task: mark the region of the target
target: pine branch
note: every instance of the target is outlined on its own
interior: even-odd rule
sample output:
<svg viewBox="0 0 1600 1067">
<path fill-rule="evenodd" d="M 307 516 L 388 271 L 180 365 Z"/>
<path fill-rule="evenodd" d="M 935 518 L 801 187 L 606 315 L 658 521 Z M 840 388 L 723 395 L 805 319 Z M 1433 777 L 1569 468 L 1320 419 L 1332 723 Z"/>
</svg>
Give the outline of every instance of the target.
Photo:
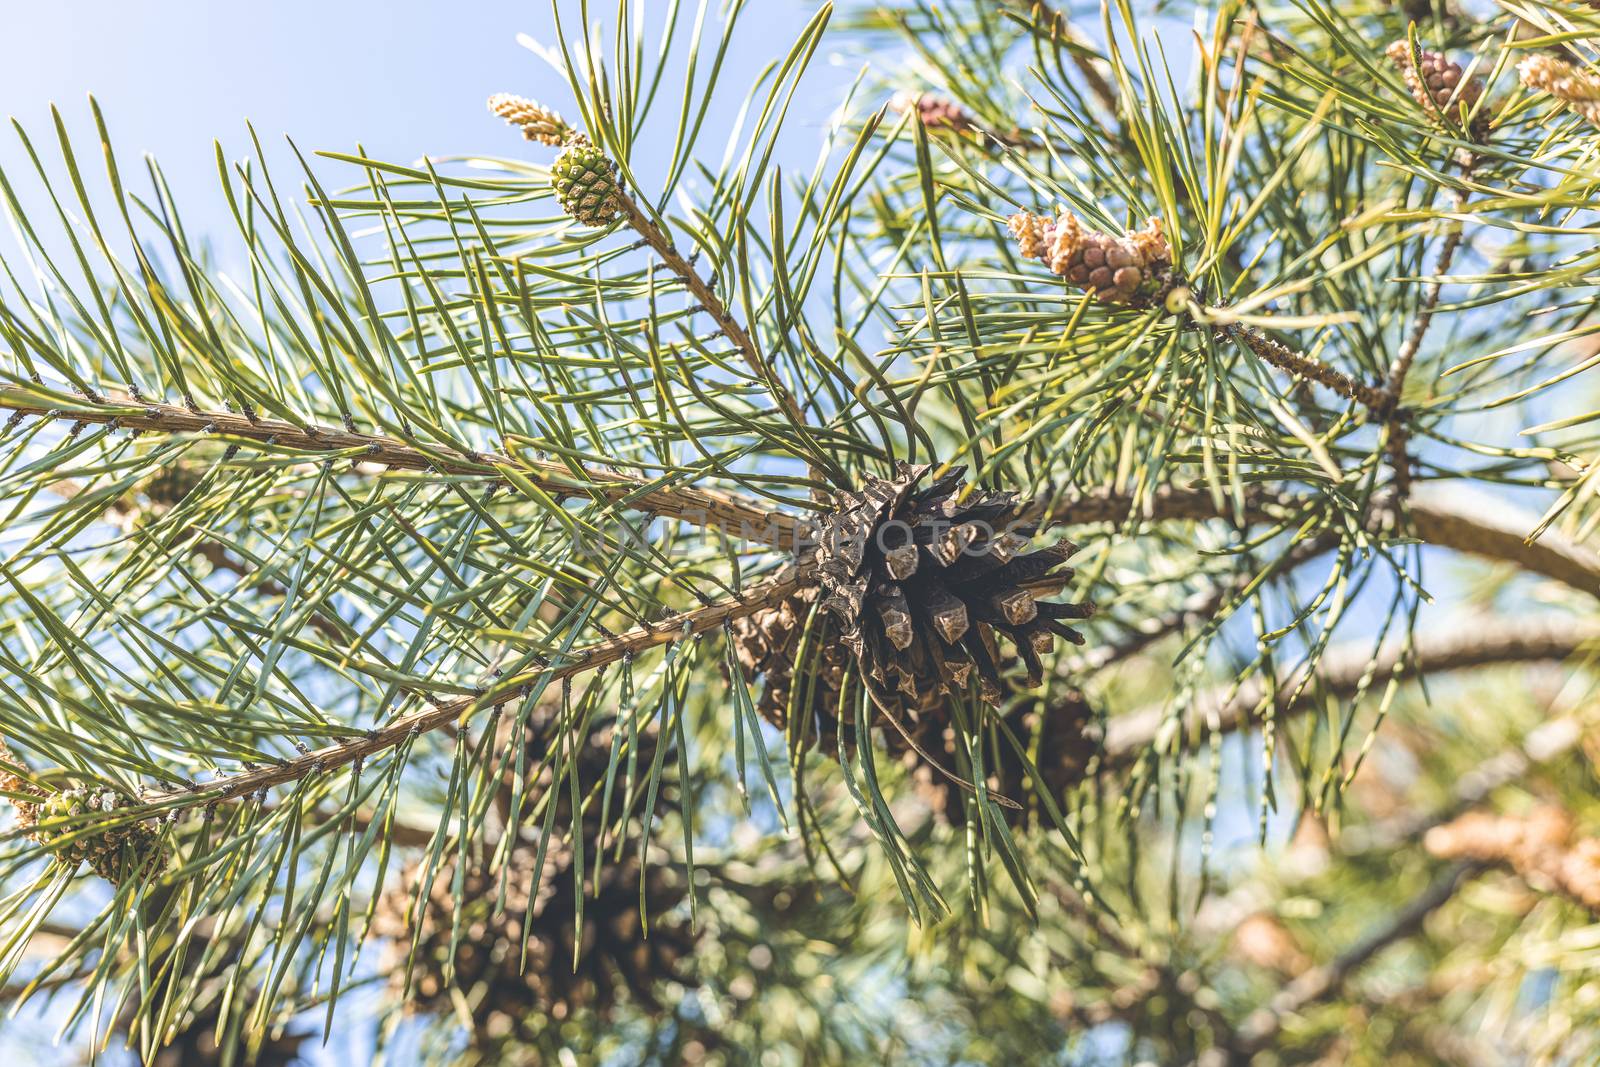
<svg viewBox="0 0 1600 1067">
<path fill-rule="evenodd" d="M 330 745 L 279 763 L 206 782 L 184 791 L 150 791 L 141 795 L 140 802 L 164 811 L 181 810 L 247 796 L 272 787 L 318 775 L 337 767 L 358 763 L 421 734 L 444 728 L 477 710 L 515 698 L 524 688 L 540 681 L 558 681 L 629 658 L 647 650 L 695 637 L 780 602 L 800 586 L 801 572 L 792 569 L 743 593 L 572 651 L 565 663 L 532 673 L 503 677 L 479 695 L 446 702 L 406 715 L 358 740 Z"/>
<path fill-rule="evenodd" d="M 1550 615 L 1541 619 L 1471 621 L 1447 631 L 1421 632 L 1409 654 L 1399 642 L 1387 643 L 1374 657 L 1370 642 L 1355 642 L 1330 649 L 1319 661 L 1314 685 L 1301 687 L 1302 676 L 1286 676 L 1275 689 L 1282 701 L 1276 710 L 1279 716 L 1309 709 L 1314 693 L 1348 698 L 1367 686 L 1385 683 L 1398 674 L 1425 676 L 1485 666 L 1564 660 L 1600 640 L 1600 623 Z M 1101 766 L 1108 771 L 1129 766 L 1155 743 L 1171 718 L 1165 708 L 1152 707 L 1118 716 L 1107 725 Z M 1228 700 L 1224 689 L 1195 698 L 1180 730 L 1186 737 L 1206 729 L 1228 732 L 1253 726 L 1255 711 L 1266 695 L 1259 683 L 1252 683 Z M 1302 692 L 1302 699 L 1290 705 L 1287 696 Z"/>
<path fill-rule="evenodd" d="M 1532 543 L 1527 542 L 1528 531 L 1535 528 L 1537 520 L 1505 502 L 1476 492 L 1459 490 L 1449 493 L 1416 494 L 1405 504 L 1405 512 L 1417 537 L 1426 543 L 1510 564 L 1524 571 L 1555 579 L 1583 592 L 1600 598 L 1600 553 L 1549 530 Z"/>
<path fill-rule="evenodd" d="M 1106 488 L 1085 490 L 1064 487 L 1048 494 L 1038 496 L 1023 513 L 1022 520 L 1046 525 L 1070 525 L 1097 523 L 1123 524 L 1134 518 L 1150 521 L 1236 519 L 1248 525 L 1283 521 L 1303 512 L 1312 502 L 1307 498 L 1264 489 L 1245 493 L 1242 513 L 1235 515 L 1229 501 L 1220 505 L 1210 490 L 1166 487 L 1157 490 L 1146 499 Z"/>
<path fill-rule="evenodd" d="M 192 410 L 188 407 L 118 395 L 54 406 L 24 388 L 0 386 L 0 410 L 11 410 L 14 421 L 28 415 L 71 423 L 97 424 L 141 432 L 214 434 L 289 450 L 342 457 L 392 468 L 501 479 L 501 467 L 521 474 L 556 499 L 584 499 L 595 493 L 613 504 L 724 531 L 741 538 L 776 547 L 792 547 L 800 520 L 738 495 L 692 486 L 651 487 L 652 483 L 623 475 L 549 461 L 533 461 L 490 452 L 471 453 L 448 447 L 423 446 L 388 437 L 221 411 Z"/>
<path fill-rule="evenodd" d="M 1296 351 L 1253 327 L 1240 324 L 1228 324 L 1218 328 L 1222 336 L 1237 340 L 1263 361 L 1291 373 L 1316 382 L 1347 398 L 1361 403 L 1380 417 L 1386 417 L 1393 409 L 1392 399 L 1385 390 L 1364 384 L 1314 358 Z"/>
<path fill-rule="evenodd" d="M 1551 578 L 1600 598 L 1600 553 L 1549 531 L 1530 544 L 1525 533 L 1535 527 L 1537 519 L 1501 502 L 1458 490 L 1451 493 L 1421 493 L 1406 503 L 1405 515 L 1415 536 L 1424 543 L 1513 565 L 1523 571 Z M 1208 490 L 1164 488 L 1142 502 L 1129 495 L 1107 491 L 1076 492 L 1064 490 L 1036 499 L 1026 516 L 1044 524 L 1123 523 L 1136 516 L 1147 521 L 1183 519 L 1237 519 L 1250 524 L 1289 521 L 1303 515 L 1314 503 L 1310 498 L 1266 490 L 1247 492 L 1242 515 L 1235 516 L 1231 502 L 1219 505 Z M 1395 519 L 1389 509 L 1376 509 L 1367 526 L 1377 532 Z"/>
<path fill-rule="evenodd" d="M 1070 59 L 1097 100 L 1106 111 L 1114 116 L 1118 107 L 1118 95 L 1092 58 L 1096 52 L 1093 43 L 1073 25 L 1065 13 L 1042 0 L 1010 0 L 1012 7 L 1028 9 L 1030 29 L 1053 44 L 1064 44 Z"/>
<path fill-rule="evenodd" d="M 1434 266 L 1435 279 L 1426 286 L 1417 317 L 1390 367 L 1385 389 L 1389 404 L 1390 422 L 1389 455 L 1394 474 L 1395 493 L 1402 499 L 1409 495 L 1411 480 L 1408 429 L 1403 418 L 1401 403 L 1406 379 L 1434 318 L 1444 285 L 1444 276 L 1448 274 L 1464 235 L 1464 226 L 1457 220 L 1446 236 Z M 1464 212 L 1467 200 L 1466 190 L 1457 188 L 1451 194 L 1453 210 L 1458 213 Z M 1462 177 L 1469 180 L 1476 163 L 1476 154 L 1467 153 L 1461 160 Z"/>
<path fill-rule="evenodd" d="M 701 526 L 720 529 L 744 539 L 781 548 L 801 547 L 803 521 L 735 494 L 690 485 L 651 489 L 645 481 L 580 467 L 581 477 L 568 465 L 409 444 L 393 438 L 218 411 L 208 411 L 116 395 L 96 401 L 76 400 L 54 406 L 25 388 L 0 386 L 0 408 L 14 414 L 158 433 L 211 433 L 314 454 L 334 454 L 389 467 L 496 478 L 500 467 L 510 467 L 556 498 L 583 498 L 593 491 L 612 503 Z M 1518 513 L 1497 502 L 1471 511 L 1436 497 L 1409 501 L 1408 514 L 1418 537 L 1429 543 L 1508 562 L 1600 596 L 1600 554 L 1548 532 L 1530 546 L 1512 518 Z M 1023 517 L 1055 524 L 1122 523 L 1135 513 L 1134 497 L 1105 490 L 1064 490 L 1036 500 Z M 1231 506 L 1219 507 L 1209 490 L 1163 489 L 1139 506 L 1143 519 L 1153 520 L 1232 518 Z M 1262 491 L 1249 495 L 1242 518 L 1253 524 L 1299 514 L 1310 501 L 1287 494 Z"/>
<path fill-rule="evenodd" d="M 1237 575 L 1230 580 L 1218 581 L 1213 587 L 1195 593 L 1176 609 L 1164 615 L 1143 620 L 1128 637 L 1120 642 L 1098 646 L 1073 659 L 1061 673 L 1068 678 L 1095 672 L 1139 654 L 1163 638 L 1214 618 L 1230 597 L 1238 594 L 1255 578 L 1250 575 Z M 1274 574 L 1280 576 L 1332 549 L 1337 542 L 1330 534 L 1297 543 L 1274 569 Z"/>
<path fill-rule="evenodd" d="M 1285 1018 L 1299 1013 L 1336 995 L 1350 978 L 1385 948 L 1418 934 L 1429 916 L 1453 898 L 1459 887 L 1484 869 L 1483 864 L 1463 863 L 1448 868 L 1434 882 L 1374 930 L 1323 966 L 1315 967 L 1294 979 L 1265 1007 L 1252 1014 L 1240 1028 L 1231 1049 L 1213 1051 L 1200 1058 L 1197 1067 L 1222 1067 L 1248 1064 L 1253 1056 L 1269 1047 L 1282 1029 Z"/>
<path fill-rule="evenodd" d="M 695 299 L 733 344 L 752 371 L 764 384 L 797 432 L 804 433 L 807 422 L 804 414 L 790 390 L 784 385 L 747 330 L 733 315 L 713 288 L 677 250 L 671 240 L 625 191 L 619 188 L 616 193 L 617 203 L 629 225 L 679 278 Z M 814 461 L 809 461 L 810 475 L 816 482 L 826 481 L 824 473 Z M 808 444 L 815 448 L 815 442 L 808 440 Z"/>
<path fill-rule="evenodd" d="M 1484 760 L 1457 778 L 1450 799 L 1444 804 L 1428 811 L 1407 813 L 1379 824 L 1347 827 L 1339 836 L 1340 852 L 1348 857 L 1390 851 L 1420 839 L 1428 830 L 1445 823 L 1482 803 L 1499 788 L 1522 780 L 1533 771 L 1571 752 L 1583 741 L 1592 719 L 1581 714 L 1570 714 L 1547 720 L 1529 732 L 1520 744 Z"/>
</svg>

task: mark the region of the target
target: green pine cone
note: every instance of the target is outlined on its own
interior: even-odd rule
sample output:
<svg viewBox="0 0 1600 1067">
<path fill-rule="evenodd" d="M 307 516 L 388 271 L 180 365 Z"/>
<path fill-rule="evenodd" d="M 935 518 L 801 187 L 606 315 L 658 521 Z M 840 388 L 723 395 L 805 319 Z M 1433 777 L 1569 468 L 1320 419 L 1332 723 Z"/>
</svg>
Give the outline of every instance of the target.
<svg viewBox="0 0 1600 1067">
<path fill-rule="evenodd" d="M 154 865 L 164 864 L 157 833 L 143 824 L 136 822 L 65 840 L 77 827 L 59 827 L 36 836 L 63 864 L 74 868 L 85 861 L 101 876 L 114 884 L 145 872 Z M 125 804 L 124 799 L 109 791 L 97 793 L 82 787 L 74 787 L 50 794 L 41 806 L 38 817 L 45 822 L 81 816 L 90 811 L 111 811 Z"/>
<path fill-rule="evenodd" d="M 620 211 L 614 166 L 601 149 L 582 136 L 569 143 L 556 159 L 551 169 L 552 184 L 564 211 L 578 222 L 591 226 L 604 226 L 613 221 Z"/>
</svg>

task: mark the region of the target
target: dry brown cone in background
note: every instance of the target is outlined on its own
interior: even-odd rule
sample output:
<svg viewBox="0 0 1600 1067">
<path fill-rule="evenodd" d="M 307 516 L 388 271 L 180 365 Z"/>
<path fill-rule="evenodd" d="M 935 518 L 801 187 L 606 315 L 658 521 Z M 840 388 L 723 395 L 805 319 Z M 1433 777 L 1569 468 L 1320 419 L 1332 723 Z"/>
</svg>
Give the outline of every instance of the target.
<svg viewBox="0 0 1600 1067">
<path fill-rule="evenodd" d="M 423 896 L 419 915 L 411 915 L 422 873 L 415 865 L 382 897 L 374 921 L 375 932 L 392 940 L 395 983 L 403 983 L 414 930 L 420 927 L 406 1010 L 449 1016 L 461 996 L 473 1017 L 472 1047 L 488 1052 L 533 1041 L 545 1025 L 587 1010 L 603 1015 L 621 1000 L 655 1008 L 659 984 L 679 978 L 680 963 L 693 952 L 695 938 L 686 921 L 670 913 L 687 895 L 678 874 L 662 859 L 643 868 L 649 920 L 648 937 L 639 912 L 641 868 L 637 818 L 630 819 L 619 857 L 614 840 L 602 832 L 597 786 L 605 779 L 616 724 L 607 722 L 590 731 L 575 760 L 585 804 L 577 825 L 583 840 L 552 839 L 538 871 L 539 834 L 527 826 L 531 815 L 524 809 L 524 830 L 509 854 L 503 911 L 495 911 L 503 871 L 488 864 L 495 842 L 483 842 L 483 854 L 464 872 L 463 910 L 454 909 L 455 852 L 447 852 Z M 547 739 L 555 736 L 557 709 L 540 710 L 528 725 L 529 800 L 552 787 Z M 575 826 L 570 807 L 570 781 L 559 783 L 555 826 Z M 584 897 L 581 931 L 574 880 L 575 846 L 584 848 Z M 649 768 L 654 757 L 654 731 L 640 730 L 636 767 Z M 619 772 L 608 813 L 614 826 L 627 784 Z M 523 967 L 524 921 L 534 892 Z M 452 926 L 458 926 L 459 939 L 451 952 Z M 668 779 L 661 804 L 672 803 Z M 502 786 L 502 800 L 509 803 L 509 786 Z"/>
<path fill-rule="evenodd" d="M 967 110 L 952 100 L 931 94 L 901 90 L 891 99 L 891 107 L 897 113 L 913 112 L 925 127 L 931 131 L 943 131 L 979 137 L 986 142 L 991 139 L 1005 145 L 1018 146 L 1028 144 L 1028 138 L 1016 129 L 1003 132 L 992 132 L 982 128 Z"/>
<path fill-rule="evenodd" d="M 159 1046 L 143 1067 L 222 1067 L 226 1063 L 239 1067 L 282 1067 L 307 1062 L 308 1046 L 317 1039 L 309 1029 L 270 1027 L 256 1039 L 242 1038 L 223 1047 L 216 1040 L 227 983 L 213 977 L 212 983 L 216 988 L 208 990 L 205 1001 L 186 1010 L 187 1018 L 173 1034 L 169 1043 Z M 130 999 L 120 1024 L 123 1033 L 134 1032 L 137 997 Z M 205 950 L 197 943 L 190 946 L 189 955 L 192 960 Z"/>
<path fill-rule="evenodd" d="M 226 1061 L 240 1067 L 282 1067 L 309 1062 L 303 1056 L 307 1044 L 314 1040 L 312 1033 L 292 1030 L 280 1033 L 269 1031 L 249 1056 L 236 1052 L 229 1061 L 225 1050 L 217 1045 L 215 1037 L 215 1020 L 214 1015 L 196 1017 L 189 1025 L 177 1033 L 171 1043 L 160 1047 L 146 1063 L 146 1067 L 222 1067 Z"/>
<path fill-rule="evenodd" d="M 521 843 L 511 852 L 503 912 L 495 913 L 500 873 L 475 865 L 464 878 L 462 912 L 453 910 L 454 865 L 447 863 L 436 874 L 419 917 L 422 931 L 413 966 L 407 1010 L 450 1015 L 453 983 L 471 1010 L 474 1047 L 486 1050 L 534 1040 L 548 1020 L 562 1021 L 585 1009 L 604 1014 L 622 999 L 656 1011 L 659 984 L 679 977 L 679 964 L 693 953 L 694 939 L 686 924 L 665 914 L 683 899 L 684 891 L 663 866 L 652 862 L 645 877 L 651 927 L 647 938 L 639 912 L 640 865 L 635 846 L 618 861 L 607 852 L 597 893 L 588 878 L 576 970 L 573 965 L 578 919 L 570 848 L 552 842 L 542 871 L 536 871 L 537 844 Z M 414 868 L 375 917 L 375 931 L 394 940 L 401 954 L 408 948 L 413 926 L 405 917 L 418 881 Z M 535 882 L 537 891 L 523 965 L 523 921 Z M 453 952 L 453 980 L 447 969 L 452 923 L 459 922 L 459 939 Z"/>
<path fill-rule="evenodd" d="M 1414 63 L 1410 43 L 1406 40 L 1396 40 L 1387 47 L 1386 53 L 1399 69 L 1412 96 L 1423 109 L 1449 123 L 1460 125 L 1462 115 L 1471 113 L 1481 97 L 1484 87 L 1482 81 L 1476 78 L 1465 80 L 1465 69 L 1439 52 L 1424 50 L 1420 52 L 1420 67 Z M 1487 128 L 1485 116 L 1480 115 L 1472 120 L 1471 132 L 1480 136 Z"/>
<path fill-rule="evenodd" d="M 1303 950 L 1294 936 L 1277 916 L 1269 912 L 1257 912 L 1246 917 L 1234 931 L 1232 949 L 1237 957 L 1257 967 L 1274 971 L 1287 978 L 1295 977 L 1310 969 L 1314 962 Z"/>
<path fill-rule="evenodd" d="M 181 460 L 165 464 L 135 484 L 131 490 L 112 505 L 112 509 L 121 525 L 128 528 L 138 525 L 147 525 L 163 517 L 186 498 L 203 481 L 207 469 L 203 463 Z M 183 537 L 193 536 L 194 531 L 184 531 Z"/>
<path fill-rule="evenodd" d="M 809 649 L 801 649 L 808 621 L 816 610 L 819 588 L 806 586 L 775 606 L 734 621 L 730 628 L 734 652 L 747 682 L 762 681 L 761 693 L 755 702 L 758 715 L 779 730 L 788 731 L 790 703 L 809 695 L 809 714 L 797 732 L 804 747 L 818 747 L 830 754 L 837 752 L 838 709 L 847 699 L 843 694 L 848 677 L 849 653 L 840 641 L 837 628 L 826 611 L 817 614 Z M 796 670 L 799 656 L 809 653 L 808 668 Z M 797 673 L 802 690 L 794 694 Z"/>
<path fill-rule="evenodd" d="M 158 831 L 142 822 L 128 822 L 63 841 L 64 836 L 81 831 L 93 820 L 82 818 L 92 812 L 108 813 L 132 803 L 130 798 L 106 787 L 81 786 L 44 790 L 27 781 L 12 768 L 23 768 L 23 763 L 0 738 L 0 791 L 14 795 L 10 800 L 15 813 L 14 830 L 21 832 L 50 852 L 58 862 L 74 870 L 83 863 L 114 885 L 164 866 L 167 858 Z"/>
<path fill-rule="evenodd" d="M 1561 59 L 1545 54 L 1537 54 L 1526 57 L 1517 67 L 1522 84 L 1531 89 L 1548 93 L 1595 126 L 1600 127 L 1600 75 Z"/>
<path fill-rule="evenodd" d="M 1507 866 L 1537 890 L 1561 893 L 1600 915 L 1600 839 L 1589 837 L 1575 839 L 1573 819 L 1563 808 L 1545 805 L 1522 817 L 1472 811 L 1429 831 L 1423 843 L 1430 853 L 1442 859 L 1467 859 Z"/>
<path fill-rule="evenodd" d="M 1122 237 L 1086 229 L 1080 220 L 1069 212 L 1062 212 L 1054 219 L 1023 211 L 1011 217 L 1008 225 L 1022 255 L 1042 262 L 1054 273 L 1080 287 L 1092 291 L 1103 302 L 1146 306 L 1161 298 L 1173 282 L 1171 250 L 1163 234 L 1161 220 L 1151 217 L 1143 228 Z"/>
<path fill-rule="evenodd" d="M 1066 795 L 1084 779 L 1092 760 L 1100 752 L 1100 725 L 1092 708 L 1080 690 L 1073 688 L 1046 698 L 1020 693 L 1005 711 L 994 712 L 1024 747 L 1053 803 L 1064 813 Z M 1014 747 L 998 730 L 984 732 L 993 742 L 984 744 L 987 790 L 1020 804 L 1001 808 L 1008 822 L 1016 826 L 1031 820 L 1037 825 L 1051 824 L 1034 781 Z M 919 753 L 905 746 L 902 758 L 911 769 L 919 793 L 942 820 L 956 826 L 965 824 L 967 790 L 930 766 Z M 957 767 L 954 732 L 946 725 L 936 736 L 927 727 L 917 746 L 950 768 Z"/>
</svg>

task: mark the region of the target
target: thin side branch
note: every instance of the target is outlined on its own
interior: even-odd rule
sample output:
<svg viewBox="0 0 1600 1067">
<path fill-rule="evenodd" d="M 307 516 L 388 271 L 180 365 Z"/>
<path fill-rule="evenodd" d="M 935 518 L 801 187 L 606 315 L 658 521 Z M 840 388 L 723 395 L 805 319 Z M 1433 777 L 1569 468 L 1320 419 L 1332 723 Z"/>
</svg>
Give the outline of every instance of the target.
<svg viewBox="0 0 1600 1067">
<path fill-rule="evenodd" d="M 388 437 L 221 411 L 192 410 L 184 406 L 115 395 L 92 401 L 76 399 L 70 404 L 52 405 L 26 389 L 0 385 L 0 408 L 15 414 L 158 433 L 209 433 L 295 451 L 336 455 L 390 468 L 503 478 L 500 468 L 513 469 L 556 499 L 601 497 L 613 504 L 724 531 L 747 540 L 782 548 L 792 547 L 801 520 L 736 494 L 692 486 L 653 487 L 653 483 L 624 475 L 556 462 L 521 459 L 491 452 L 470 453 L 447 447 L 425 446 Z"/>
<path fill-rule="evenodd" d="M 1028 9 L 1033 29 L 1054 44 L 1065 48 L 1071 61 L 1081 74 L 1087 86 L 1103 108 L 1114 116 L 1118 108 L 1118 94 L 1092 58 L 1096 52 L 1094 44 L 1074 26 L 1064 13 L 1043 0 L 1012 0 L 1013 6 Z"/>
<path fill-rule="evenodd" d="M 793 395 L 782 382 L 749 333 L 733 315 L 712 287 L 678 251 L 670 239 L 627 193 L 618 189 L 618 203 L 627 222 L 680 280 L 733 344 L 752 371 L 765 385 L 780 409 L 798 430 L 806 426 L 805 415 Z M 813 479 L 820 482 L 826 479 L 813 463 L 810 474 Z"/>
<path fill-rule="evenodd" d="M 1406 378 L 1434 317 L 1443 287 L 1442 278 L 1427 284 L 1418 314 L 1409 333 L 1390 368 L 1387 389 L 1394 403 L 1398 403 Z M 1441 276 L 1451 268 L 1454 256 L 1462 241 L 1463 229 L 1459 222 L 1446 236 L 1435 264 L 1434 273 Z M 1465 196 L 1461 194 L 1456 206 L 1457 211 L 1464 210 Z"/>
<path fill-rule="evenodd" d="M 565 663 L 547 669 L 501 678 L 479 695 L 440 703 L 401 717 L 359 739 L 333 744 L 276 764 L 201 783 L 188 790 L 152 790 L 141 795 L 140 802 L 166 810 L 179 810 L 242 797 L 363 760 L 399 745 L 418 735 L 445 727 L 472 713 L 516 698 L 524 688 L 542 681 L 555 681 L 606 666 L 648 650 L 704 634 L 781 601 L 799 587 L 803 574 L 794 568 L 743 593 L 573 651 Z"/>
<path fill-rule="evenodd" d="M 1313 691 L 1348 698 L 1363 685 L 1382 685 L 1401 671 L 1429 676 L 1445 672 L 1499 664 L 1563 661 L 1584 647 L 1600 641 L 1600 622 L 1586 622 L 1567 617 L 1554 616 L 1506 621 L 1468 621 L 1446 632 L 1420 633 L 1408 658 L 1400 642 L 1386 644 L 1374 657 L 1369 643 L 1356 642 L 1331 648 L 1320 660 L 1317 669 L 1318 688 L 1307 687 L 1306 698 L 1291 706 L 1287 697 L 1299 690 L 1299 675 L 1286 678 L 1277 690 L 1284 702 L 1277 709 L 1279 716 L 1308 708 Z M 1164 707 L 1150 707 L 1115 718 L 1107 724 L 1101 768 L 1111 770 L 1130 765 L 1170 727 L 1171 716 Z M 1191 737 L 1207 727 L 1227 733 L 1255 724 L 1255 712 L 1266 696 L 1259 682 L 1244 687 L 1229 700 L 1222 691 L 1197 698 L 1179 728 Z"/>
<path fill-rule="evenodd" d="M 1223 336 L 1237 340 L 1263 361 L 1291 373 L 1319 383 L 1347 398 L 1359 402 L 1381 417 L 1386 417 L 1392 410 L 1392 400 L 1385 390 L 1364 384 L 1316 359 L 1298 352 L 1253 327 L 1237 324 L 1228 324 L 1219 328 Z"/>
<path fill-rule="evenodd" d="M 1450 269 L 1463 238 L 1464 226 L 1457 220 L 1446 236 L 1434 266 L 1435 280 L 1426 286 L 1417 318 L 1390 367 L 1386 388 L 1391 414 L 1389 453 L 1394 472 L 1396 493 L 1402 498 L 1409 494 L 1411 476 L 1408 446 L 1410 433 L 1400 417 L 1402 396 L 1406 379 L 1432 322 L 1443 290 L 1443 279 Z M 1467 192 L 1458 189 L 1451 193 L 1453 208 L 1458 213 L 1465 212 Z M 1469 179 L 1476 164 L 1476 156 L 1469 153 L 1460 160 L 1463 179 Z"/>
</svg>

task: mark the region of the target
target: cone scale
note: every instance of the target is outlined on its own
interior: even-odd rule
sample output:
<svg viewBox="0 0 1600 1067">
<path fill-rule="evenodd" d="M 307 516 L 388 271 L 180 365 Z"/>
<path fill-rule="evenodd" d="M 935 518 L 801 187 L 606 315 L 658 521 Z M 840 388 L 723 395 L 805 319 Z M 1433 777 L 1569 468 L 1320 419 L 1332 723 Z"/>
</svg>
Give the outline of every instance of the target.
<svg viewBox="0 0 1600 1067">
<path fill-rule="evenodd" d="M 594 227 L 607 225 L 616 219 L 621 211 L 614 166 L 601 149 L 584 136 L 575 135 L 551 166 L 551 182 L 563 210 L 576 221 Z"/>
<path fill-rule="evenodd" d="M 925 711 L 974 684 L 982 699 L 993 703 L 1001 697 L 1002 642 L 1025 664 L 1030 686 L 1043 682 L 1043 656 L 1054 649 L 1057 637 L 1079 644 L 1082 636 L 1067 623 L 1093 614 L 1089 603 L 1058 603 L 1045 599 L 1062 592 L 1074 573 L 1065 563 L 1076 547 L 1065 540 L 1028 552 L 1034 529 L 1020 521 L 1014 493 L 969 490 L 962 481 L 964 468 L 954 468 L 923 487 L 930 467 L 901 464 L 893 479 L 869 479 L 859 492 L 844 494 L 842 508 L 819 520 L 818 566 L 822 608 L 830 614 L 875 704 L 892 715 L 906 709 Z"/>
</svg>

